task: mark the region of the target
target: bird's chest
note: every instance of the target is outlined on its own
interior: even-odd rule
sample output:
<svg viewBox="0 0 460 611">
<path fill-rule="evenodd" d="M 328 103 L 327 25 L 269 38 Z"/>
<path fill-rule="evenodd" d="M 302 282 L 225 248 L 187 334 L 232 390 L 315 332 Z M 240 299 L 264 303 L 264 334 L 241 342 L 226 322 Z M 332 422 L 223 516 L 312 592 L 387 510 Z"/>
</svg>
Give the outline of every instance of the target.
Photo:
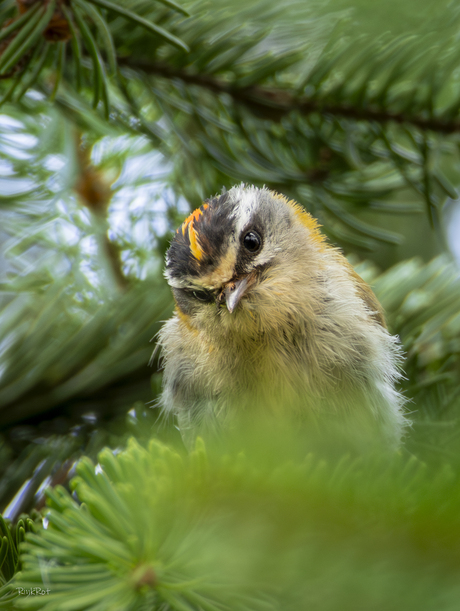
<svg viewBox="0 0 460 611">
<path fill-rule="evenodd" d="M 235 404 L 239 408 L 254 408 L 260 405 L 266 409 L 268 405 L 277 406 L 298 396 L 305 396 L 305 391 L 308 386 L 308 367 L 303 354 L 291 343 L 280 347 L 269 341 L 247 341 L 230 343 L 220 349 L 215 347 L 206 353 L 206 363 L 202 370 L 208 374 L 206 385 L 215 397 L 219 397 L 220 401 L 226 404 Z"/>
</svg>

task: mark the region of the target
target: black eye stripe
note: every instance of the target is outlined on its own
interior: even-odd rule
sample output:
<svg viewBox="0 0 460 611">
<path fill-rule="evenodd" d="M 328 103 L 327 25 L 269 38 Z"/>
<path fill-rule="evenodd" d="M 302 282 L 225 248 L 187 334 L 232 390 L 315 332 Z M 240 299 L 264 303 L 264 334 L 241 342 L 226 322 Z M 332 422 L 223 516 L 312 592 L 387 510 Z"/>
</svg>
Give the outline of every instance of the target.
<svg viewBox="0 0 460 611">
<path fill-rule="evenodd" d="M 190 293 L 193 297 L 199 301 L 204 302 L 209 302 L 207 303 L 213 302 L 215 301 L 215 297 L 213 292 L 204 290 L 191 290 Z"/>
</svg>

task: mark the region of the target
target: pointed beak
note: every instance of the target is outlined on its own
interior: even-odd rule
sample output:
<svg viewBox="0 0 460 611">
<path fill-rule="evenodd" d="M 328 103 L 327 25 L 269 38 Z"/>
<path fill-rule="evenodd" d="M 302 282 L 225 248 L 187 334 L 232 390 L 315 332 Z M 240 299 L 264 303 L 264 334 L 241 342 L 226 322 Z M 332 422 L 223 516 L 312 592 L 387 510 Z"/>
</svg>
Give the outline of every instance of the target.
<svg viewBox="0 0 460 611">
<path fill-rule="evenodd" d="M 241 299 L 255 282 L 255 277 L 252 273 L 234 281 L 229 282 L 224 289 L 223 292 L 228 311 L 232 314 Z"/>
</svg>

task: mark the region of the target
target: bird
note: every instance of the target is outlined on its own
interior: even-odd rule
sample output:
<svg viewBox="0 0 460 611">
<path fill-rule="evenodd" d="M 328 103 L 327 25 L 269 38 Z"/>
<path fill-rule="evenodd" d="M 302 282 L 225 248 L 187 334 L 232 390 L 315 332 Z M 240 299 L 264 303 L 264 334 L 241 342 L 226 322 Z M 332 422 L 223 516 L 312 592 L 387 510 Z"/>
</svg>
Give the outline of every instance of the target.
<svg viewBox="0 0 460 611">
<path fill-rule="evenodd" d="M 318 222 L 303 206 L 277 192 L 243 183 L 206 200 L 188 216 L 175 233 L 166 254 L 165 276 L 171 288 L 176 305 L 174 314 L 162 327 L 158 335 L 163 371 L 163 387 L 159 402 L 163 413 L 176 416 L 184 440 L 190 447 L 197 435 L 232 427 L 238 415 L 257 414 L 277 420 L 287 414 L 297 421 L 316 422 L 323 417 L 326 422 L 361 423 L 391 447 L 399 447 L 408 423 L 404 410 L 405 398 L 395 387 L 402 376 L 402 352 L 398 338 L 388 333 L 382 307 L 368 284 L 358 275 L 340 250 L 329 243 Z"/>
</svg>

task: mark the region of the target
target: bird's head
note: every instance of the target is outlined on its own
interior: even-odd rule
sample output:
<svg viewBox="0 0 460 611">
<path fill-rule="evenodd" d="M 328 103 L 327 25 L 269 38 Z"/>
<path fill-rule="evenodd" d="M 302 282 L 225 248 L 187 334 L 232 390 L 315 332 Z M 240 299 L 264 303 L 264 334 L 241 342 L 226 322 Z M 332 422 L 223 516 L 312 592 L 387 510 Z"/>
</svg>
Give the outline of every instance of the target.
<svg viewBox="0 0 460 611">
<path fill-rule="evenodd" d="M 308 286 L 318 278 L 318 271 L 321 266 L 321 253 L 328 248 L 315 220 L 297 204 L 270 190 L 241 185 L 220 196 L 207 200 L 184 221 L 177 231 L 166 256 L 166 277 L 172 289 L 180 315 L 188 319 L 198 329 L 218 325 L 223 329 L 256 328 L 260 331 L 279 325 L 281 316 L 295 316 L 301 306 L 308 307 Z"/>
</svg>

